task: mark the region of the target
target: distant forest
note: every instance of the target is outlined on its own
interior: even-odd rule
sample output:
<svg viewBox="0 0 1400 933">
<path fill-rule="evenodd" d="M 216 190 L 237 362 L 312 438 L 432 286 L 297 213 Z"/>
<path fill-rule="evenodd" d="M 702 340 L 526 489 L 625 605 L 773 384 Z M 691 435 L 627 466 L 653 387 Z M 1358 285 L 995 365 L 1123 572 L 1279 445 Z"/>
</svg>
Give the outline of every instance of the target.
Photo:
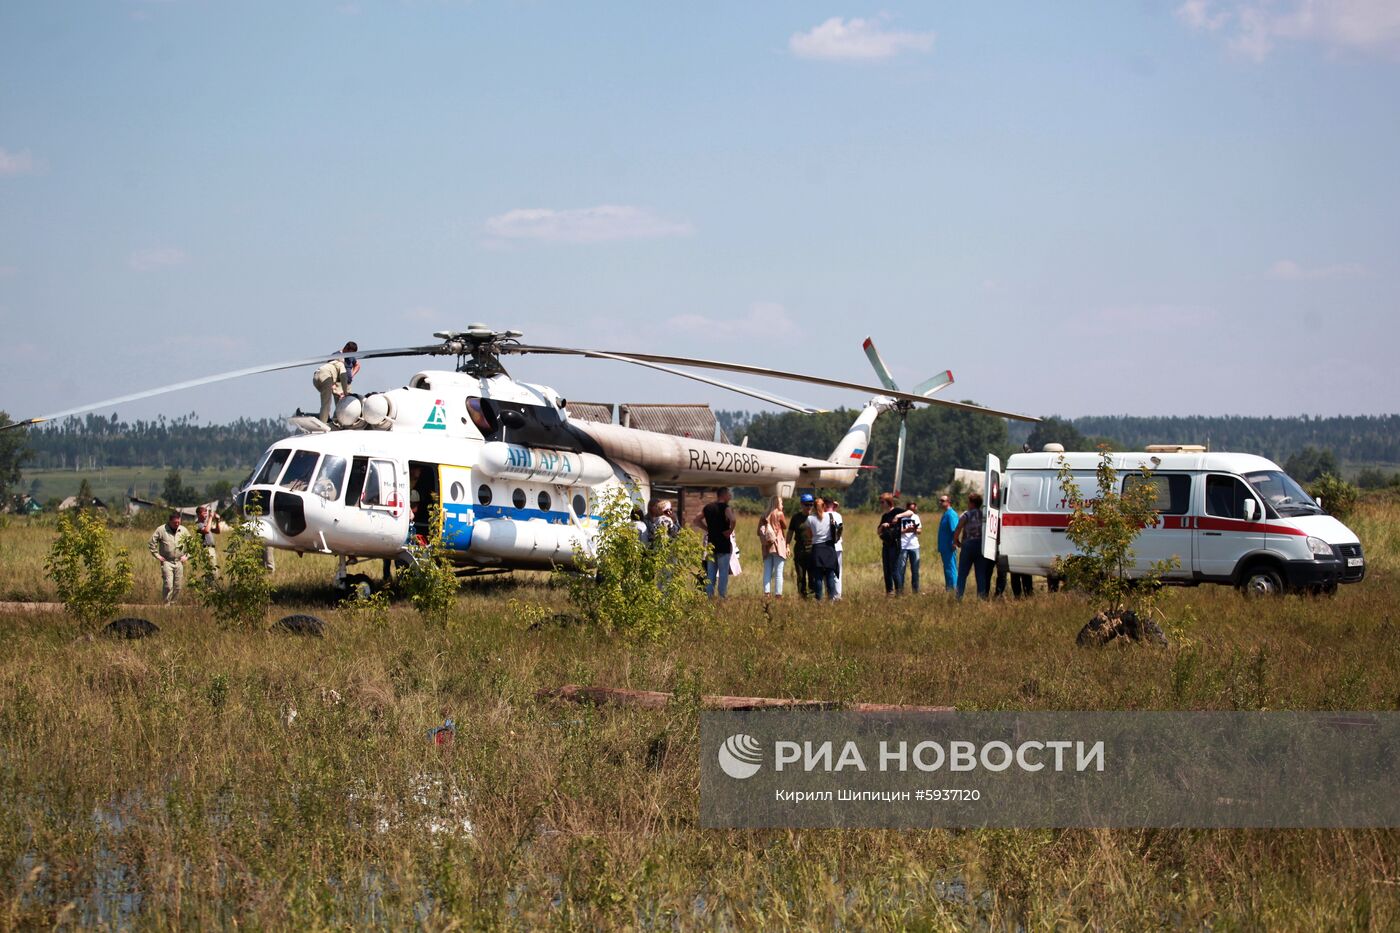
<svg viewBox="0 0 1400 933">
<path fill-rule="evenodd" d="M 154 467 L 185 470 L 250 468 L 270 444 L 293 433 L 283 419 L 242 419 L 225 425 L 200 424 L 194 413 L 170 419 L 162 417 L 152 421 L 123 422 L 112 416 L 91 415 L 28 431 L 27 444 L 30 454 L 23 466 L 28 469 L 59 469 L 90 470 L 120 467 Z"/>
<path fill-rule="evenodd" d="M 1071 449 L 1090 449 L 1101 438 L 1117 449 L 1139 449 L 1148 443 L 1200 443 L 1217 450 L 1256 452 L 1281 463 L 1308 447 L 1331 452 L 1338 462 L 1356 464 L 1400 464 L 1400 415 L 1278 418 L 1093 416 L 1070 419 L 1051 418 L 1033 425 L 926 407 L 909 415 L 905 488 L 913 494 L 926 494 L 948 482 L 954 467 L 979 468 L 987 451 L 1005 455 L 1029 443 L 1034 450 L 1052 439 Z M 152 467 L 179 470 L 250 468 L 269 445 L 293 432 L 280 419 L 241 419 L 229 424 L 201 424 L 194 413 L 177 417 L 130 423 L 95 414 L 28 431 L 29 455 L 24 468 L 90 470 L 118 467 Z M 826 456 L 855 417 L 856 411 L 842 410 L 818 415 L 717 411 L 720 422 L 736 443 L 747 435 L 751 446 L 816 456 Z M 887 415 L 878 420 L 864 471 L 849 495 L 854 503 L 891 483 L 899 418 Z"/>
<path fill-rule="evenodd" d="M 1111 438 L 1118 449 L 1139 449 L 1149 443 L 1191 443 L 1208 445 L 1211 450 L 1257 453 L 1280 463 L 1308 446 L 1331 451 L 1340 462 L 1400 464 L 1400 414 L 1379 416 L 1355 416 L 1271 418 L 1234 416 L 1222 417 L 1161 417 L 1089 416 L 1072 419 L 1072 426 L 1085 436 Z"/>
<path fill-rule="evenodd" d="M 1240 417 L 1163 417 L 1093 416 L 1070 419 L 1048 417 L 1039 423 L 1008 422 L 940 409 L 924 408 L 909 415 L 904 487 L 913 494 L 923 494 L 948 482 L 954 467 L 981 468 L 984 453 L 1011 454 L 1028 445 L 1036 451 L 1049 442 L 1060 442 L 1069 450 L 1091 450 L 1101 441 L 1118 450 L 1131 450 L 1158 443 L 1202 444 L 1212 450 L 1257 453 L 1282 464 L 1305 451 L 1328 452 L 1342 464 L 1400 465 L 1400 415 L 1272 418 Z M 817 416 L 720 411 L 716 414 L 728 434 L 737 442 L 748 436 L 750 445 L 811 455 L 826 455 L 856 414 L 852 411 L 840 411 Z M 862 478 L 853 492 L 863 492 L 871 482 L 884 489 L 892 479 L 898 418 L 887 415 L 878 420 L 866 462 L 878 468 Z"/>
</svg>

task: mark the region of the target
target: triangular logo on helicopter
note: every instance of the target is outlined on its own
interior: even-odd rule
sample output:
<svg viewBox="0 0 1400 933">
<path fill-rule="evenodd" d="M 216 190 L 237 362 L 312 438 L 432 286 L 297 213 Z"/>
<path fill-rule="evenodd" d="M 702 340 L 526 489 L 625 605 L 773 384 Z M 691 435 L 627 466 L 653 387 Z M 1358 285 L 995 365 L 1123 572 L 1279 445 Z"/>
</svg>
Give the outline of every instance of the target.
<svg viewBox="0 0 1400 933">
<path fill-rule="evenodd" d="M 423 430 L 446 430 L 446 424 L 445 411 L 442 400 L 440 399 L 434 401 L 434 407 L 423 425 Z"/>
</svg>

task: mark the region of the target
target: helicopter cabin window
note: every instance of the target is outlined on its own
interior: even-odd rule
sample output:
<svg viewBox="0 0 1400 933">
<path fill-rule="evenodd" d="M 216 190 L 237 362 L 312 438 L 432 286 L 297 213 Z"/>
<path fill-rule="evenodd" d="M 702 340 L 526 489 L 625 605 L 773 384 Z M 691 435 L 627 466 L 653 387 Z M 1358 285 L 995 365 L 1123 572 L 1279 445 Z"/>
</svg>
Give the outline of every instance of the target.
<svg viewBox="0 0 1400 933">
<path fill-rule="evenodd" d="M 550 510 L 552 503 L 551 495 L 546 491 L 541 491 L 538 495 L 537 501 L 539 509 L 546 512 Z"/>
<path fill-rule="evenodd" d="M 585 497 L 581 494 L 576 494 L 572 500 L 573 511 L 577 517 L 581 518 L 586 515 L 586 502 Z"/>
<path fill-rule="evenodd" d="M 273 450 L 267 458 L 252 485 L 265 485 L 275 483 L 291 452 L 288 448 L 278 448 Z"/>
<path fill-rule="evenodd" d="M 332 455 L 325 455 L 318 476 L 312 486 L 312 491 L 316 494 L 329 501 L 335 501 L 339 499 L 343 490 L 348 461 L 343 457 Z"/>
<path fill-rule="evenodd" d="M 355 457 L 352 462 L 347 487 L 346 504 L 390 508 L 398 508 L 398 503 L 395 491 L 396 475 L 393 462 L 380 460 L 372 461 L 365 457 Z"/>
<path fill-rule="evenodd" d="M 368 466 L 368 457 L 354 457 L 351 466 L 347 486 L 346 505 L 354 506 L 359 504 L 363 489 L 365 476 Z"/>
<path fill-rule="evenodd" d="M 465 496 L 465 489 L 462 483 L 458 482 L 453 482 L 450 487 L 450 494 L 452 502 L 461 502 Z"/>
<path fill-rule="evenodd" d="M 320 456 L 316 451 L 300 450 L 294 453 L 279 485 L 290 491 L 303 491 L 308 489 Z"/>
<path fill-rule="evenodd" d="M 523 509 L 526 505 L 527 501 L 527 497 L 523 489 L 517 487 L 512 494 L 512 498 L 513 506 L 517 509 Z"/>
<path fill-rule="evenodd" d="M 477 500 L 480 505 L 489 505 L 493 497 L 491 487 L 486 484 L 481 484 L 477 491 Z"/>
</svg>

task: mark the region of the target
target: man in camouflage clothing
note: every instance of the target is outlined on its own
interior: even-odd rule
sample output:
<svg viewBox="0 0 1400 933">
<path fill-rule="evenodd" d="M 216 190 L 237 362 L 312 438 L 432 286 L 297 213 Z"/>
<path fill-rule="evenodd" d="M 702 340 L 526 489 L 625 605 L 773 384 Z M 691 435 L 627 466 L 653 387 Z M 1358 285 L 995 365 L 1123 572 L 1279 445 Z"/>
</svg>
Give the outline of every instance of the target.
<svg viewBox="0 0 1400 933">
<path fill-rule="evenodd" d="M 160 563 L 162 575 L 162 599 L 167 604 L 173 603 L 182 593 L 185 564 L 188 560 L 188 555 L 182 547 L 184 540 L 190 537 L 190 531 L 182 526 L 180 512 L 171 512 L 167 522 L 155 530 L 149 542 L 150 553 Z"/>
</svg>

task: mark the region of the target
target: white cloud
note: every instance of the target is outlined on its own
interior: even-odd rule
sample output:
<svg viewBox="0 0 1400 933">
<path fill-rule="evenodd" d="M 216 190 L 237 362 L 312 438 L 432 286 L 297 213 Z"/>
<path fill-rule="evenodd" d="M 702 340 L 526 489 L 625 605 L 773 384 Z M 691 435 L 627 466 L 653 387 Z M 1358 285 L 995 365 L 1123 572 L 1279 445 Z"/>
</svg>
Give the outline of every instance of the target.
<svg viewBox="0 0 1400 933">
<path fill-rule="evenodd" d="M 734 338 L 759 341 L 780 340 L 796 337 L 800 330 L 783 305 L 772 302 L 754 302 L 742 317 L 713 317 L 695 314 L 683 314 L 667 319 L 665 325 L 668 330 L 690 337 L 705 338 L 727 341 Z"/>
<path fill-rule="evenodd" d="M 1230 48 L 1247 57 L 1262 61 L 1280 41 L 1316 42 L 1337 48 L 1400 54 L 1400 4 L 1392 0 L 1185 0 L 1175 11 L 1178 19 L 1193 29 L 1225 33 Z"/>
<path fill-rule="evenodd" d="M 1194 29 L 1199 29 L 1213 32 L 1222 27 L 1229 18 L 1229 14 L 1225 12 L 1212 12 L 1212 0 L 1186 0 L 1175 11 L 1177 17 Z"/>
<path fill-rule="evenodd" d="M 590 243 L 629 239 L 652 239 L 690 235 L 693 231 L 692 224 L 663 219 L 642 208 L 620 205 L 602 205 L 588 208 L 559 210 L 544 208 L 516 209 L 488 219 L 485 223 L 485 231 L 490 237 L 500 240 L 535 240 L 551 242 Z"/>
<path fill-rule="evenodd" d="M 800 58 L 836 61 L 868 61 L 889 59 L 905 51 L 929 52 L 934 44 L 935 36 L 933 32 L 906 32 L 884 28 L 883 18 L 869 19 L 832 17 L 807 32 L 794 34 L 789 40 L 789 48 L 792 54 Z"/>
<path fill-rule="evenodd" d="M 0 278 L 10 278 L 15 276 L 18 272 L 17 266 L 9 265 L 0 265 Z"/>
<path fill-rule="evenodd" d="M 1364 274 L 1364 267 L 1359 263 L 1353 262 L 1311 267 L 1306 267 L 1292 260 L 1281 259 L 1274 262 L 1266 274 L 1268 278 L 1290 281 L 1296 281 L 1355 277 Z"/>
<path fill-rule="evenodd" d="M 0 146 L 0 176 L 28 174 L 35 171 L 35 162 L 29 151 L 11 152 Z"/>
<path fill-rule="evenodd" d="M 139 272 L 148 272 L 180 265 L 186 261 L 187 257 L 183 250 L 171 247 L 155 247 L 135 251 L 129 259 L 130 268 Z"/>
</svg>

